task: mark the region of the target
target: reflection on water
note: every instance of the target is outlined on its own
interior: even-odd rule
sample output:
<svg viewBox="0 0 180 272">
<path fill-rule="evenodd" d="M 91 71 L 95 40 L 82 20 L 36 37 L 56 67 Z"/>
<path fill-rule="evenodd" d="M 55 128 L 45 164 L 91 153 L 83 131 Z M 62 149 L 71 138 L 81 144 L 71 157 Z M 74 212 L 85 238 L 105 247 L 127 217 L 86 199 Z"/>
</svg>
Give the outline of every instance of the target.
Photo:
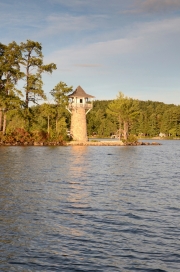
<svg viewBox="0 0 180 272">
<path fill-rule="evenodd" d="M 0 238 L 0 271 L 141 271 L 164 271 L 173 272 L 180 271 L 179 239 L 180 235 L 180 216 L 179 197 L 180 191 L 179 180 L 180 172 L 179 163 L 180 141 L 163 141 L 163 146 L 115 147 L 111 146 L 103 147 L 90 146 L 54 147 L 0 147 L 0 225 L 1 229 Z"/>
</svg>

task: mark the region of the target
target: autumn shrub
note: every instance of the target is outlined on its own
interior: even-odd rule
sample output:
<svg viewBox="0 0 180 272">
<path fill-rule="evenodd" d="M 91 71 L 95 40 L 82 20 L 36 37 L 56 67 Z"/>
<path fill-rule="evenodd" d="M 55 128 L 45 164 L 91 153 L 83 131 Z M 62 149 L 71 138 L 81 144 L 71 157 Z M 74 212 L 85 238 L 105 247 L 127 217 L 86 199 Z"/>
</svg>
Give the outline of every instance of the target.
<svg viewBox="0 0 180 272">
<path fill-rule="evenodd" d="M 44 131 L 33 131 L 32 133 L 32 137 L 33 141 L 42 142 L 47 141 L 48 137 L 48 133 Z"/>
<path fill-rule="evenodd" d="M 14 140 L 22 143 L 25 142 L 31 141 L 31 134 L 24 129 L 22 128 L 16 128 L 12 134 L 11 134 L 14 138 Z"/>
</svg>

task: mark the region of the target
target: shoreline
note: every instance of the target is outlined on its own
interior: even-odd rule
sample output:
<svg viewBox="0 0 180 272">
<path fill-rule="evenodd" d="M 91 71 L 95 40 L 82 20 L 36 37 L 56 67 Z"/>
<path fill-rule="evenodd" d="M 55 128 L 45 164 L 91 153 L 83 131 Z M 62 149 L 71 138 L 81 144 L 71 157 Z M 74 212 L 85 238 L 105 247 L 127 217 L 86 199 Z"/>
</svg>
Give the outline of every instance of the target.
<svg viewBox="0 0 180 272">
<path fill-rule="evenodd" d="M 121 141 L 95 141 L 97 142 L 90 141 L 86 142 L 70 141 L 72 142 L 66 143 L 66 146 L 138 146 L 147 145 L 145 146 L 150 145 L 161 145 L 160 143 L 154 142 L 148 143 L 150 142 L 137 142 L 133 143 L 129 142 L 130 143 L 124 143 Z"/>
<path fill-rule="evenodd" d="M 126 143 L 121 142 L 123 141 L 89 141 L 85 142 L 79 141 L 71 141 L 69 142 L 23 142 L 25 143 L 17 142 L 12 143 L 8 142 L 0 142 L 0 146 L 40 146 L 80 146 L 137 146 L 162 145 L 161 143 L 155 142 L 138 142 L 130 143 L 132 142 Z"/>
</svg>

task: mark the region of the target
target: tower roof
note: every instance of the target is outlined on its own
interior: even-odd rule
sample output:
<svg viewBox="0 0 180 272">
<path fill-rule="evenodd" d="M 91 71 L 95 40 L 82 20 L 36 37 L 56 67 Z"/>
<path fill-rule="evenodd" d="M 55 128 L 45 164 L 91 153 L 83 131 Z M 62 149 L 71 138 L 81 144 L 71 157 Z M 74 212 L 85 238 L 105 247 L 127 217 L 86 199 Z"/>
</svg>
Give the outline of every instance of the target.
<svg viewBox="0 0 180 272">
<path fill-rule="evenodd" d="M 94 96 L 88 94 L 80 87 L 82 86 L 78 86 L 72 94 L 68 95 L 68 97 L 81 97 L 90 98 L 94 98 Z"/>
</svg>

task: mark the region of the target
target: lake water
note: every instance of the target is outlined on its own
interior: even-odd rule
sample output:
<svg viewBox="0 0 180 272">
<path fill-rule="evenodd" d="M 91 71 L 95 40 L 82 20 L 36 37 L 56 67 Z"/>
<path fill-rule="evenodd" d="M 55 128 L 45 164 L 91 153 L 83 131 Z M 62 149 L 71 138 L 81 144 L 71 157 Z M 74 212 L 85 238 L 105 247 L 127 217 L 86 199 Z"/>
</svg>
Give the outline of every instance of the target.
<svg viewBox="0 0 180 272">
<path fill-rule="evenodd" d="M 162 141 L 162 146 L 140 146 L 134 147 L 100 146 L 44 147 L 0 147 L 0 272 L 25 271 L 117 271 L 127 272 L 132 271 L 153 271 L 180 272 L 180 141 Z"/>
</svg>

